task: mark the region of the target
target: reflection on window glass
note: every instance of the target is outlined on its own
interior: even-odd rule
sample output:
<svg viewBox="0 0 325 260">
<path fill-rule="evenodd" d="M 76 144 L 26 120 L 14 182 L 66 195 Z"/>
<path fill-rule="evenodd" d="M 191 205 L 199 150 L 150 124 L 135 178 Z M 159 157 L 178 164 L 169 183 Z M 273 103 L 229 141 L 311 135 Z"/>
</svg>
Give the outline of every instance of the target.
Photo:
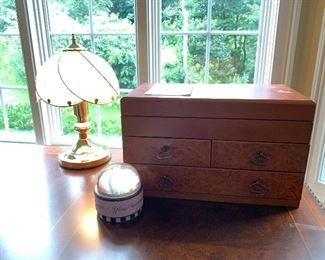
<svg viewBox="0 0 325 260">
<path fill-rule="evenodd" d="M 109 1 L 105 0 L 93 0 L 93 28 L 96 33 L 115 32 L 124 32 L 135 33 L 134 14 L 134 0 L 113 0 Z"/>
<path fill-rule="evenodd" d="M 23 141 L 27 141 L 34 142 L 33 124 L 26 79 L 25 70 L 19 33 L 16 12 L 15 0 L 7 0 L 0 3 L 0 140 Z"/>
<path fill-rule="evenodd" d="M 237 35 L 220 35 L 218 36 L 212 36 L 211 41 L 210 61 L 209 68 L 209 83 L 253 83 L 254 77 L 257 42 L 257 36 Z"/>
<path fill-rule="evenodd" d="M 0 1 L 0 33 L 14 33 L 18 34 L 19 33 L 16 13 L 16 9 L 15 0 L 2 0 L 4 1 Z"/>
<path fill-rule="evenodd" d="M 161 36 L 161 55 L 162 77 L 162 81 L 166 83 L 183 82 L 185 77 L 183 62 L 182 56 L 183 36 L 173 36 L 167 35 L 169 36 Z"/>
<path fill-rule="evenodd" d="M 211 23 L 212 29 L 219 30 L 258 30 L 260 10 L 261 0 L 213 0 L 212 9 L 212 18 Z"/>
<path fill-rule="evenodd" d="M 192 31 L 199 30 L 205 30 L 207 25 L 207 0 L 162 0 L 162 30 L 171 31 L 181 31 L 185 29 Z"/>
<path fill-rule="evenodd" d="M 214 0 L 210 1 L 204 0 L 162 0 L 161 39 L 161 73 L 163 82 L 174 83 L 184 83 L 182 82 L 195 83 L 201 82 L 210 83 L 253 83 L 254 77 L 261 0 Z"/>
<path fill-rule="evenodd" d="M 200 83 L 204 82 L 205 51 L 206 37 L 204 36 L 195 36 L 191 35 L 181 36 L 167 35 L 162 37 L 161 59 L 162 71 L 162 81 L 168 83 L 179 82 Z"/>
<path fill-rule="evenodd" d="M 85 33 L 89 32 L 89 19 L 88 0 L 48 0 L 48 9 L 50 29 L 51 33 Z"/>
</svg>

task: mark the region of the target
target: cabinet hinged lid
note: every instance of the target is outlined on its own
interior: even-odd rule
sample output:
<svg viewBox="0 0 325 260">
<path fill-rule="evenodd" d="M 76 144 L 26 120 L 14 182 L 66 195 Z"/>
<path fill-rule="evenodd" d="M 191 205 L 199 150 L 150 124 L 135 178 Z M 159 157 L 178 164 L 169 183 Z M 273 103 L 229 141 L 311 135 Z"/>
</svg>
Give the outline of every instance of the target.
<svg viewBox="0 0 325 260">
<path fill-rule="evenodd" d="M 141 85 L 127 96 L 122 98 L 121 103 L 121 108 L 122 116 L 172 117 L 210 118 L 249 119 L 307 121 L 313 121 L 315 107 L 315 103 L 307 97 L 292 89 L 284 85 L 279 84 L 265 85 L 241 84 L 154 84 L 146 84 Z M 159 89 L 166 87 L 166 91 L 150 92 L 151 88 Z M 179 88 L 179 91 L 167 91 L 173 88 Z"/>
</svg>

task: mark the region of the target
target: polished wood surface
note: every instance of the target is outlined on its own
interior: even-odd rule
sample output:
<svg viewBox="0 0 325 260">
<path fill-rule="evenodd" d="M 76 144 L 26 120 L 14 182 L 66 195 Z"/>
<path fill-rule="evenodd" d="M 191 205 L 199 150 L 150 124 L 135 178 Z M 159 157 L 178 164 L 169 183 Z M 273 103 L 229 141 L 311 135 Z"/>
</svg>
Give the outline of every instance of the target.
<svg viewBox="0 0 325 260">
<path fill-rule="evenodd" d="M 146 91 L 156 87 L 156 84 L 143 84 L 121 99 L 123 147 L 124 161 L 135 164 L 144 181 L 144 193 L 154 197 L 166 197 L 178 199 L 192 199 L 222 202 L 232 202 L 281 206 L 299 206 L 309 149 L 309 145 L 312 129 L 315 103 L 307 97 L 283 85 L 258 86 L 254 85 L 217 85 L 191 84 L 181 86 L 192 89 L 191 94 L 174 96 L 170 95 L 173 91 L 167 88 L 176 89 L 179 85 L 158 84 L 161 90 L 165 88 L 166 95 L 146 95 Z M 181 168 L 180 166 L 190 166 L 193 168 Z"/>
<path fill-rule="evenodd" d="M 124 225 L 103 223 L 97 219 L 94 202 L 93 188 L 98 175 L 103 167 L 81 171 L 66 170 L 58 166 L 57 154 L 63 149 L 55 147 L 44 147 L 35 145 L 0 143 L 0 259 L 172 259 L 320 259 L 325 259 L 325 211 L 318 206 L 308 191 L 304 189 L 302 200 L 299 208 L 293 209 L 282 207 L 243 205 L 167 199 L 153 199 L 145 198 L 143 215 L 135 221 Z M 112 161 L 122 161 L 122 151 L 112 149 Z"/>
<path fill-rule="evenodd" d="M 193 90 L 191 96 L 159 96 L 145 95 L 145 92 L 150 89 L 153 85 L 149 84 L 143 84 L 120 100 L 121 101 L 121 111 L 124 116 L 151 116 L 176 117 L 211 118 L 228 119 L 226 118 L 247 119 L 284 120 L 313 121 L 315 106 L 313 101 L 292 89 L 282 85 L 270 85 L 266 86 L 246 85 L 234 85 L 230 84 L 224 85 L 207 85 L 193 84 Z"/>
<path fill-rule="evenodd" d="M 122 131 L 125 136 L 152 137 L 181 138 L 227 140 L 265 142 L 304 143 L 309 143 L 312 129 L 312 122 L 299 121 L 255 120 L 210 119 L 204 118 L 182 118 L 146 117 L 122 116 Z"/>
<path fill-rule="evenodd" d="M 154 164 L 167 165 L 180 165 L 187 166 L 210 167 L 210 160 L 211 142 L 207 140 L 180 139 L 166 138 L 152 138 L 130 137 L 124 137 L 123 142 L 124 152 L 123 156 L 125 161 L 132 163 Z"/>
<path fill-rule="evenodd" d="M 169 166 L 147 165 L 136 164 L 134 165 L 141 175 L 145 194 L 154 194 L 150 191 L 156 191 L 155 195 L 160 195 L 164 197 L 179 198 L 179 196 L 175 197 L 176 194 L 184 194 L 181 198 L 194 199 L 201 199 L 205 197 L 211 201 L 228 202 L 241 201 L 241 198 L 251 199 L 251 201 L 243 201 L 243 203 L 262 204 L 257 202 L 262 199 L 264 205 L 285 205 L 298 206 L 300 200 L 304 176 L 301 174 L 278 172 L 231 170 L 208 168 Z"/>
<path fill-rule="evenodd" d="M 212 141 L 212 167 L 223 168 L 231 168 L 253 170 L 281 171 L 290 172 L 297 172 L 304 173 L 305 171 L 308 157 L 309 145 L 307 144 L 269 143 L 245 142 L 217 141 Z"/>
</svg>

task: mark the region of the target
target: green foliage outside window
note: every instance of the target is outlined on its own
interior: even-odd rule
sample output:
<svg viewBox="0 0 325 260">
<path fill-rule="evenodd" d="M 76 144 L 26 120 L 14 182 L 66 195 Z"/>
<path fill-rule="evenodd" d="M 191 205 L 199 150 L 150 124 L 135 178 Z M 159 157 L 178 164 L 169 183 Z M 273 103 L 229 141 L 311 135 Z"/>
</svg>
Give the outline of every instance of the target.
<svg viewBox="0 0 325 260">
<path fill-rule="evenodd" d="M 117 75 L 121 88 L 131 89 L 136 87 L 136 70 L 135 35 L 106 35 L 108 31 L 134 32 L 134 0 L 93 0 L 93 19 L 94 31 L 98 33 L 94 38 L 94 49 L 91 48 L 91 42 L 89 24 L 89 9 L 88 0 L 48 0 L 49 8 L 53 8 L 52 17 L 50 11 L 51 43 L 54 53 L 59 51 L 69 44 L 70 36 L 55 35 L 55 33 L 72 33 L 74 28 L 84 33 L 77 36 L 77 40 L 90 51 L 94 51 L 110 63 Z M 208 83 L 252 83 L 254 78 L 255 62 L 257 43 L 257 35 L 211 35 L 211 44 Z M 182 35 L 161 35 L 162 80 L 169 83 L 191 82 L 196 83 L 204 81 L 204 74 L 206 54 L 206 35 L 190 35 L 186 37 Z M 211 26 L 211 30 L 258 30 L 260 6 L 260 0 L 213 0 Z M 161 27 L 163 31 L 205 31 L 207 27 L 207 16 L 208 0 L 162 0 L 162 22 Z M 0 36 L 0 83 L 8 85 L 26 85 L 26 81 L 19 37 L 15 36 Z M 6 104 L 10 125 L 14 129 L 31 129 L 31 112 L 26 102 L 11 104 Z M 121 134 L 119 101 L 110 105 L 101 106 L 103 134 Z M 0 0 L 0 32 L 18 32 L 14 0 Z M 72 127 L 76 120 L 70 108 L 62 109 L 63 133 L 68 134 L 74 131 Z M 90 113 L 89 118 L 93 126 L 92 131 L 95 135 L 95 110 L 94 106 L 89 106 Z M 0 111 L 0 129 L 4 126 L 2 112 Z M 51 20 L 56 18 L 55 23 Z M 60 24 L 60 20 L 65 22 Z"/>
<path fill-rule="evenodd" d="M 16 9 L 15 0 L 0 0 L 0 32 L 4 32 L 9 28 L 11 28 L 15 26 L 17 20 L 16 17 Z"/>
<path fill-rule="evenodd" d="M 23 60 L 21 46 L 19 36 L 0 36 L 0 67 L 1 65 L 0 74 L 0 83 L 7 85 L 27 85 Z"/>
<path fill-rule="evenodd" d="M 113 135 L 119 135 L 121 132 L 120 108 L 120 97 L 116 101 L 111 104 L 105 105 L 100 105 L 99 108 L 101 111 L 102 117 L 106 118 L 101 122 L 102 132 L 106 135 L 112 136 Z M 73 108 L 67 108 L 61 109 L 61 114 L 63 122 L 63 134 L 75 134 L 75 131 L 73 127 L 76 122 L 76 118 L 73 113 Z M 88 119 L 91 125 L 90 134 L 97 134 L 96 127 L 97 127 L 96 116 L 96 110 L 99 105 L 88 104 Z"/>
<path fill-rule="evenodd" d="M 3 113 L 1 109 L 0 110 L 0 130 L 1 130 L 5 128 L 4 123 Z"/>
<path fill-rule="evenodd" d="M 8 105 L 6 106 L 9 122 L 9 128 L 15 130 L 32 130 L 33 128 L 33 123 L 31 115 L 31 110 L 30 105 L 25 103 L 26 104 L 12 105 Z"/>
<path fill-rule="evenodd" d="M 255 63 L 257 44 L 257 35 L 211 35 L 209 73 L 208 83 L 253 83 L 254 77 Z M 193 83 L 204 82 L 205 55 L 206 49 L 206 35 L 191 35 L 187 36 L 177 35 L 164 35 L 162 38 L 162 69 L 163 81 L 168 82 L 188 82 Z M 212 0 L 211 30 L 231 31 L 251 30 L 258 31 L 260 8 L 260 0 Z M 189 31 L 205 31 L 207 28 L 207 16 L 208 0 L 199 1 L 195 0 L 162 0 L 162 31 L 182 31 L 186 29 Z M 184 41 L 188 43 L 184 45 Z"/>
</svg>

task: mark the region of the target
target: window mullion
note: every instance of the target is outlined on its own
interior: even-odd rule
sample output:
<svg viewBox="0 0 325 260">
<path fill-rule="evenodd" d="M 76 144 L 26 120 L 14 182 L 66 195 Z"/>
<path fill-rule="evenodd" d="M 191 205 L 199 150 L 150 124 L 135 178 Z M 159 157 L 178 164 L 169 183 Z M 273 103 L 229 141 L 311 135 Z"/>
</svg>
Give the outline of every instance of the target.
<svg viewBox="0 0 325 260">
<path fill-rule="evenodd" d="M 149 76 L 148 74 L 150 70 L 149 65 L 149 54 L 148 33 L 149 29 L 148 22 L 149 22 L 148 17 L 149 10 L 148 9 L 148 1 L 139 0 L 135 0 L 135 14 L 136 36 L 135 34 L 136 40 L 136 56 L 137 64 L 136 62 L 137 80 L 138 84 L 143 84 L 141 83 L 149 82 Z"/>
<path fill-rule="evenodd" d="M 205 63 L 205 64 L 204 83 L 208 83 L 209 75 L 209 70 L 210 56 L 211 38 L 211 28 L 212 10 L 212 0 L 208 0 L 207 20 L 207 33 L 206 44 Z"/>
<path fill-rule="evenodd" d="M 94 36 L 93 19 L 93 2 L 92 0 L 88 0 L 89 17 L 90 31 L 91 48 L 92 52 L 95 52 L 95 47 Z"/>
<path fill-rule="evenodd" d="M 88 0 L 89 18 L 90 33 L 91 47 L 92 52 L 96 53 L 95 52 L 95 44 L 94 35 L 93 16 L 93 2 L 92 0 Z M 96 106 L 95 111 L 96 116 L 96 120 L 97 136 L 102 137 L 102 126 L 101 121 L 102 123 L 102 118 L 100 106 Z"/>
<path fill-rule="evenodd" d="M 0 108 L 2 109 L 3 115 L 2 115 L 4 123 L 4 127 L 6 131 L 9 131 L 9 123 L 7 110 L 3 100 L 3 96 L 2 91 L 3 87 L 1 85 L 0 87 Z"/>
<path fill-rule="evenodd" d="M 218 30 L 214 30 L 206 31 L 200 30 L 202 31 L 161 31 L 161 35 L 180 35 L 178 36 L 187 35 L 229 35 L 257 35 L 260 33 L 257 31 L 237 30 L 228 31 Z"/>
<path fill-rule="evenodd" d="M 161 56 L 160 50 L 161 42 L 160 34 L 161 18 L 161 0 L 153 1 L 147 0 L 147 10 L 148 24 L 147 22 L 148 30 L 148 42 L 149 46 L 148 47 L 149 54 L 148 63 L 148 82 L 153 83 L 160 82 L 161 78 L 161 60 L 160 56 Z"/>
</svg>

